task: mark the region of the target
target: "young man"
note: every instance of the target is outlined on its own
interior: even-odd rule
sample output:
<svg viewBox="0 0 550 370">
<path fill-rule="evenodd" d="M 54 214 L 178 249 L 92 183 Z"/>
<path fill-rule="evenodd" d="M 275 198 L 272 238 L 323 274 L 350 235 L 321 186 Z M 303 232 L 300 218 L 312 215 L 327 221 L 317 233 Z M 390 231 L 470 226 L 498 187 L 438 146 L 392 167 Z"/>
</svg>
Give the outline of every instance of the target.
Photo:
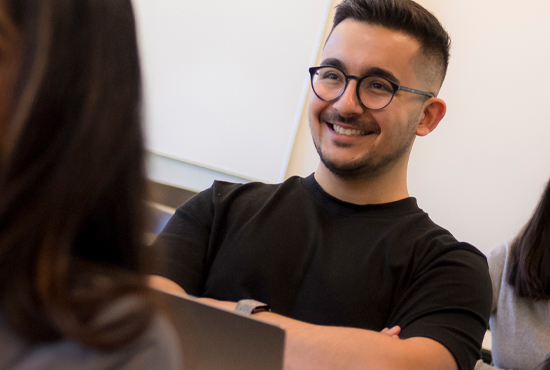
<svg viewBox="0 0 550 370">
<path fill-rule="evenodd" d="M 471 245 L 459 242 L 447 231 L 434 224 L 409 195 L 406 180 L 408 159 L 415 137 L 429 134 L 444 116 L 446 108 L 444 101 L 436 97 L 445 75 L 450 39 L 434 16 L 411 0 L 345 0 L 338 8 L 333 29 L 324 48 L 321 66 L 310 69 L 313 92 L 309 101 L 310 129 L 321 160 L 316 173 L 306 178 L 295 177 L 276 185 L 253 183 L 243 185 L 218 182 L 180 207 L 157 241 L 168 253 L 163 275 L 178 283 L 190 294 L 228 302 L 220 304 L 233 308 L 238 300 L 250 298 L 270 304 L 273 312 L 260 312 L 258 316 L 282 326 L 287 330 L 285 369 L 472 369 L 478 357 L 491 306 L 491 285 L 485 257 Z"/>
</svg>

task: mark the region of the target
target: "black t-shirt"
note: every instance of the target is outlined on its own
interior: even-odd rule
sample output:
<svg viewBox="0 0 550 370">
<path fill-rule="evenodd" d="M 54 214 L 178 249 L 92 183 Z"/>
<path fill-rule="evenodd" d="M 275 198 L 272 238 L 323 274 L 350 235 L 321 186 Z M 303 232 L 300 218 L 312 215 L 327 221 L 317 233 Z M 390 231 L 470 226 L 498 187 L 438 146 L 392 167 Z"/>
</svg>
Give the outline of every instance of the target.
<svg viewBox="0 0 550 370">
<path fill-rule="evenodd" d="M 377 205 L 357 205 L 343 202 L 324 192 L 312 175 L 306 178 L 293 177 L 281 184 L 271 185 L 258 183 L 238 184 L 215 182 L 211 188 L 197 195 L 178 209 L 155 243 L 164 247 L 164 264 L 159 273 L 179 283 L 189 294 L 231 301 L 250 298 L 269 303 L 275 313 L 314 324 L 361 328 L 379 331 L 386 327 L 401 326 L 400 338 L 425 337 L 438 341 L 450 350 L 461 369 L 472 369 L 477 359 L 491 308 L 492 288 L 485 256 L 471 245 L 459 242 L 446 230 L 434 224 L 413 198 Z"/>
</svg>

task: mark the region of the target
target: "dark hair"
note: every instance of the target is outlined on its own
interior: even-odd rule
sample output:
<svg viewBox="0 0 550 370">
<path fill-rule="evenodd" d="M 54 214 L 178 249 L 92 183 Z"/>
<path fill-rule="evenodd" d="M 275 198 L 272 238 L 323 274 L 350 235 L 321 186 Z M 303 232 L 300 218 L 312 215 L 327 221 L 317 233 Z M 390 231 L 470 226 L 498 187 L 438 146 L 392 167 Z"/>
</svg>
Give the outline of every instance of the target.
<svg viewBox="0 0 550 370">
<path fill-rule="evenodd" d="M 10 326 L 22 336 L 33 341 L 46 341 L 69 338 L 97 348 L 114 349 L 127 343 L 143 332 L 151 320 L 153 309 L 149 299 L 138 299 L 140 303 L 107 325 L 98 327 L 94 320 L 102 310 L 119 298 L 135 295 L 144 297 L 148 294 L 143 270 L 143 223 L 144 177 L 141 123 L 140 70 L 131 0 L 7 0 L 8 11 L 22 34 L 24 59 L 20 71 L 16 94 L 17 105 L 4 139 L 0 175 L 0 310 Z"/>
<path fill-rule="evenodd" d="M 448 34 L 434 15 L 412 0 L 343 0 L 337 7 L 332 30 L 344 20 L 350 18 L 357 21 L 382 26 L 391 30 L 404 32 L 418 40 L 426 57 L 434 61 L 433 65 L 427 65 L 425 73 L 435 76 L 440 86 L 444 79 L 448 68 L 451 41 Z M 434 65 L 436 70 L 431 72 Z"/>
<path fill-rule="evenodd" d="M 550 182 L 548 182 L 539 202 L 532 216 L 512 243 L 510 250 L 510 258 L 507 280 L 518 296 L 536 300 L 545 300 L 550 299 Z"/>
</svg>

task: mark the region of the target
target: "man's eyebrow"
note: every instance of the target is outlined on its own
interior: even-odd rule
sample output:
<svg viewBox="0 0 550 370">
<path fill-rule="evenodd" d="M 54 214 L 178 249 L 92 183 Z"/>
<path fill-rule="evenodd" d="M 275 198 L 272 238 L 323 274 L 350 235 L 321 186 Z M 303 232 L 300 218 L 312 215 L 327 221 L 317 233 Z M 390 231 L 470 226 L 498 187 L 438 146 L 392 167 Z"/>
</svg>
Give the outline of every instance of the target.
<svg viewBox="0 0 550 370">
<path fill-rule="evenodd" d="M 363 76 L 375 76 L 382 77 L 386 79 L 399 85 L 400 84 L 399 80 L 394 74 L 387 70 L 377 67 L 371 67 L 366 70 Z"/>
<path fill-rule="evenodd" d="M 328 58 L 324 60 L 323 60 L 320 65 L 322 66 L 326 66 L 335 67 L 340 69 L 345 72 L 346 72 L 346 68 L 342 61 L 338 60 L 340 59 L 332 58 Z"/>
</svg>

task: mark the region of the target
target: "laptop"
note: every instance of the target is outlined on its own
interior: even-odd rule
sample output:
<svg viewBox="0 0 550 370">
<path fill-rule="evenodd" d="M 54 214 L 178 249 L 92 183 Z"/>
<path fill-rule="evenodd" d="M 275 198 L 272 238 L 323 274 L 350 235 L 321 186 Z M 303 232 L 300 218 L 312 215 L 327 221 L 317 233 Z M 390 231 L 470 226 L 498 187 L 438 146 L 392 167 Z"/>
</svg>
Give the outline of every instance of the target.
<svg viewBox="0 0 550 370">
<path fill-rule="evenodd" d="M 156 290 L 154 291 L 175 327 L 180 340 L 183 360 L 185 370 L 281 370 L 283 366 L 283 359 L 285 336 L 284 330 L 278 326 L 263 322 L 251 316 L 216 308 L 201 302 L 190 296 Z"/>
</svg>

